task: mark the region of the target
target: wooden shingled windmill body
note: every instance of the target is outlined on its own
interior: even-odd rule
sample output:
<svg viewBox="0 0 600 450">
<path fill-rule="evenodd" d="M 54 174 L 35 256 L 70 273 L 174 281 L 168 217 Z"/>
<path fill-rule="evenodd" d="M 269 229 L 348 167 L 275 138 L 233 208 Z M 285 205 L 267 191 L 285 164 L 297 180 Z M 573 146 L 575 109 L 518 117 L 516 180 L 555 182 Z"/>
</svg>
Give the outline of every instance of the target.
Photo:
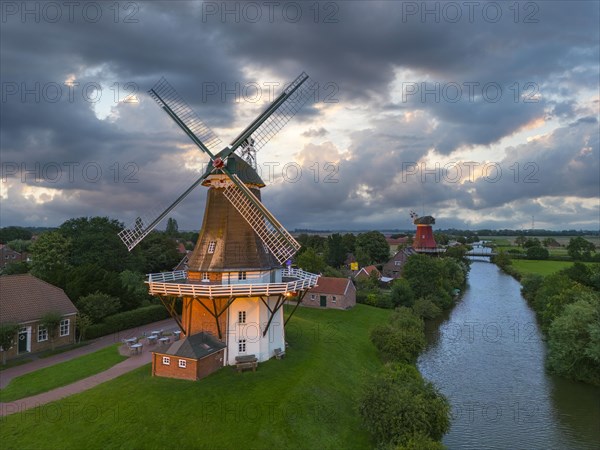
<svg viewBox="0 0 600 450">
<path fill-rule="evenodd" d="M 233 365 L 246 361 L 252 363 L 264 361 L 285 351 L 285 331 L 282 305 L 288 297 L 295 296 L 298 306 L 307 290 L 317 284 L 317 276 L 285 265 L 301 247 L 261 202 L 260 189 L 265 185 L 256 171 L 256 152 L 277 133 L 314 93 L 314 84 L 304 72 L 228 146 L 214 155 L 212 151 L 221 142 L 163 78 L 149 92 L 157 103 L 211 160 L 208 169 L 179 197 L 157 217 L 138 218 L 133 225 L 119 234 L 129 251 L 146 236 L 188 195 L 200 184 L 208 188 L 207 199 L 201 231 L 188 263 L 188 270 L 147 275 L 150 295 L 158 296 L 180 327 L 184 337 L 166 349 L 154 351 L 153 374 L 178 378 L 199 379 L 224 365 Z M 183 299 L 182 316 L 175 312 L 176 299 Z"/>
</svg>

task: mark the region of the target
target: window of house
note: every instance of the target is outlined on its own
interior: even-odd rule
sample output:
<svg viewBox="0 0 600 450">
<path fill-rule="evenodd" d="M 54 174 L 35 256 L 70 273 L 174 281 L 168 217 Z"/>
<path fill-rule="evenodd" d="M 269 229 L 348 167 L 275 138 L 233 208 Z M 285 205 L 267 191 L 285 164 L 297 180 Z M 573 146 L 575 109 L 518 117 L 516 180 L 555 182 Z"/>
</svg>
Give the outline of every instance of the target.
<svg viewBox="0 0 600 450">
<path fill-rule="evenodd" d="M 181 368 L 186 368 L 187 362 L 185 359 L 179 359 L 178 362 L 178 366 Z"/>
<path fill-rule="evenodd" d="M 316 300 L 316 294 L 311 294 L 311 300 Z"/>
<path fill-rule="evenodd" d="M 203 272 L 202 275 L 202 281 L 210 281 L 209 274 L 208 272 Z"/>
<path fill-rule="evenodd" d="M 243 271 L 244 272 L 238 272 L 238 280 L 246 280 L 247 278 L 247 272 Z"/>
<path fill-rule="evenodd" d="M 208 249 L 208 253 L 210 254 L 214 253 L 216 245 L 216 241 L 210 241 L 209 244 Z"/>
<path fill-rule="evenodd" d="M 336 303 L 336 296 L 332 296 L 332 302 L 335 303 Z"/>
<path fill-rule="evenodd" d="M 68 319 L 62 319 L 60 323 L 60 328 L 59 335 L 62 336 L 60 337 L 69 335 L 70 331 L 70 327 L 69 326 L 70 324 L 70 320 Z"/>
<path fill-rule="evenodd" d="M 401 266 L 401 261 L 395 261 L 395 266 Z"/>
<path fill-rule="evenodd" d="M 48 331 L 46 327 L 38 326 L 38 336 L 37 340 L 38 342 L 42 342 L 48 340 Z"/>
<path fill-rule="evenodd" d="M 162 359 L 162 364 L 165 365 L 170 365 L 170 357 L 168 357 L 164 356 Z"/>
<path fill-rule="evenodd" d="M 241 353 L 245 353 L 246 351 L 246 339 L 241 339 L 239 340 L 238 341 L 238 352 Z"/>
<path fill-rule="evenodd" d="M 238 322 L 242 324 L 246 323 L 246 311 L 239 311 L 238 314 Z"/>
</svg>

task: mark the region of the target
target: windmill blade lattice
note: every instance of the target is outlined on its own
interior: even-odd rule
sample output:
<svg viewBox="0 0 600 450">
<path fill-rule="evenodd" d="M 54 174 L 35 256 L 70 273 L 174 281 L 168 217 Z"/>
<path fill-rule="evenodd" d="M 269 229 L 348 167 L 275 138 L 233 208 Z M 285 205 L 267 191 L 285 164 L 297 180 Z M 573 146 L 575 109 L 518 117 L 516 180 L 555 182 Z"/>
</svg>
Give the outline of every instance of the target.
<svg viewBox="0 0 600 450">
<path fill-rule="evenodd" d="M 166 105 L 177 117 L 193 134 L 198 139 L 210 150 L 221 147 L 221 141 L 211 129 L 207 125 L 203 123 L 195 112 L 183 99 L 163 76 L 149 92 L 151 96 L 157 103 L 162 108 L 166 110 Z"/>
<path fill-rule="evenodd" d="M 158 224 L 202 182 L 210 173 L 206 172 L 203 176 L 198 179 L 190 186 L 172 203 L 167 207 L 156 207 L 144 214 L 140 216 L 128 227 L 121 231 L 118 235 L 130 251 L 152 231 Z"/>
<path fill-rule="evenodd" d="M 231 203 L 257 234 L 269 251 L 273 254 L 280 264 L 283 264 L 299 250 L 301 246 L 243 183 L 236 174 L 232 174 L 232 178 L 235 184 L 229 185 L 224 191 L 224 195 Z"/>
<path fill-rule="evenodd" d="M 285 90 L 286 93 L 293 91 L 300 83 L 304 83 L 300 87 L 277 108 L 254 132 L 251 136 L 253 143 L 254 151 L 258 151 L 277 134 L 304 105 L 312 98 L 313 100 L 317 98 L 317 82 L 312 80 L 303 71 Z"/>
</svg>

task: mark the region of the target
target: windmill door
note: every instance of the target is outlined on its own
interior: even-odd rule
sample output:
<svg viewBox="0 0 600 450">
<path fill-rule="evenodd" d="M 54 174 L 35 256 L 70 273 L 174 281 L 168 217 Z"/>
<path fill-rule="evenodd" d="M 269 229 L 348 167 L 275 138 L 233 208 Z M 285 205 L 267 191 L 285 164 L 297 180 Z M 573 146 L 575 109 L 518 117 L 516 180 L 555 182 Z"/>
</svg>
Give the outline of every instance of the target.
<svg viewBox="0 0 600 450">
<path fill-rule="evenodd" d="M 29 334 L 27 328 L 21 328 L 18 335 L 18 352 L 19 354 L 28 352 L 29 342 L 28 343 Z"/>
<path fill-rule="evenodd" d="M 327 297 L 325 295 L 321 295 L 320 298 L 320 306 L 322 307 L 326 307 L 327 305 Z"/>
</svg>

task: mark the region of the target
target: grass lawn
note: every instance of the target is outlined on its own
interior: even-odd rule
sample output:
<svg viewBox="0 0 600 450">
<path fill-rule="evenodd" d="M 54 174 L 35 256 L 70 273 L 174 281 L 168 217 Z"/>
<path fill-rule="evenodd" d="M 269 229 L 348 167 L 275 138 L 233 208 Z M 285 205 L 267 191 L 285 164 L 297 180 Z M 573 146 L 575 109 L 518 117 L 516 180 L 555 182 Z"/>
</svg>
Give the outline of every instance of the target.
<svg viewBox="0 0 600 450">
<path fill-rule="evenodd" d="M 517 271 L 523 275 L 529 274 L 550 275 L 574 264 L 573 262 L 565 261 L 520 260 L 514 259 L 512 261 L 512 265 Z M 584 263 L 587 264 L 594 264 L 592 263 Z"/>
<path fill-rule="evenodd" d="M 0 390 L 0 401 L 9 402 L 48 391 L 74 382 L 103 371 L 128 358 L 118 353 L 118 344 L 102 349 L 102 350 L 67 361 L 14 378 L 4 389 Z"/>
<path fill-rule="evenodd" d="M 299 308 L 288 325 L 286 339 L 290 345 L 283 360 L 272 360 L 260 364 L 256 372 L 237 373 L 229 366 L 198 382 L 150 377 L 150 366 L 146 366 L 85 392 L 34 410 L 5 417 L 0 432 L 4 448 L 43 448 L 60 437 L 60 448 L 161 448 L 232 449 L 236 448 L 271 449 L 330 449 L 373 448 L 368 431 L 362 428 L 358 414 L 358 400 L 366 376 L 381 367 L 377 353 L 368 336 L 371 328 L 376 324 L 387 321 L 391 311 L 358 304 L 353 310 L 345 311 Z"/>
</svg>

